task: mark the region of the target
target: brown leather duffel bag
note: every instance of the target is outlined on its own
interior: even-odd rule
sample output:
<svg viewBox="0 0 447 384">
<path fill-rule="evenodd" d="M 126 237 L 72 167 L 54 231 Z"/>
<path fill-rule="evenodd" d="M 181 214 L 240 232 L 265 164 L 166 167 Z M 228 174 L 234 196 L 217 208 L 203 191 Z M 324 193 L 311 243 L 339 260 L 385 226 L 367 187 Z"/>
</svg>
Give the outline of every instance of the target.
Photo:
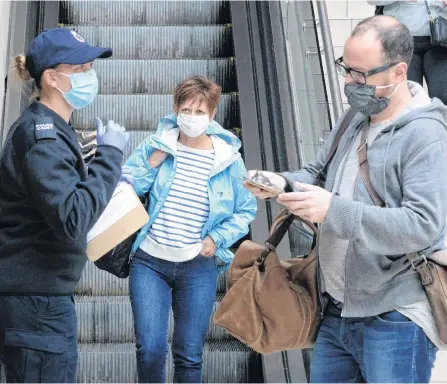
<svg viewBox="0 0 447 384">
<path fill-rule="evenodd" d="M 317 229 L 313 224 L 304 221 L 284 211 L 278 217 L 273 225 L 269 239 L 262 245 L 246 240 L 239 248 L 229 268 L 227 280 L 227 293 L 220 304 L 214 316 L 215 325 L 223 328 L 233 336 L 246 344 L 259 353 L 269 353 L 298 348 L 308 348 L 314 344 L 320 321 L 320 310 L 316 272 L 316 254 L 315 247 L 308 257 L 280 261 L 275 249 L 284 236 L 294 219 L 299 219 L 314 231 L 314 245 Z"/>
</svg>

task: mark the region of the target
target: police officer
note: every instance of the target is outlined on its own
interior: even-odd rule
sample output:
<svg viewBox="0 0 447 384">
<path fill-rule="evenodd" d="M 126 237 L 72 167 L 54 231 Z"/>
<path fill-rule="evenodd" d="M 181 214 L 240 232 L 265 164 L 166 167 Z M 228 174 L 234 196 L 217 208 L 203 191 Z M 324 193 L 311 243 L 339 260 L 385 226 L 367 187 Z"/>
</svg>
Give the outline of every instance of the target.
<svg viewBox="0 0 447 384">
<path fill-rule="evenodd" d="M 0 160 L 0 358 L 5 366 L 7 382 L 75 382 L 77 361 L 77 322 L 72 295 L 86 262 L 86 236 L 107 205 L 120 178 L 123 153 L 129 138 L 126 130 L 110 120 L 106 127 L 97 119 L 97 151 L 87 170 L 75 132 L 69 122 L 73 110 L 88 106 L 98 93 L 98 81 L 93 65 L 94 59 L 111 57 L 112 49 L 93 47 L 73 31 L 61 27 L 43 32 L 35 38 L 25 56 L 15 57 L 15 69 L 22 79 L 33 81 L 39 92 L 39 99 L 30 105 L 10 129 Z"/>
</svg>

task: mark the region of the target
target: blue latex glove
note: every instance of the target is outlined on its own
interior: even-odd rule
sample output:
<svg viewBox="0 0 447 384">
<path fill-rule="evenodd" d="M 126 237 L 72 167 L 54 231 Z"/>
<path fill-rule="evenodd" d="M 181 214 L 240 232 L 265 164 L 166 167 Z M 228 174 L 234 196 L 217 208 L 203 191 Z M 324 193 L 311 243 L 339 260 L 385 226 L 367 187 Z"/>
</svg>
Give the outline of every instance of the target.
<svg viewBox="0 0 447 384">
<path fill-rule="evenodd" d="M 122 173 L 120 179 L 120 181 L 124 181 L 133 186 L 134 184 L 134 178 L 132 174 L 132 172 L 130 168 L 126 166 L 123 166 L 122 169 Z"/>
<path fill-rule="evenodd" d="M 104 145 L 112 146 L 115 147 L 124 153 L 124 151 L 127 146 L 130 137 L 128 132 L 126 132 L 126 129 L 118 124 L 114 123 L 111 119 L 104 128 L 104 126 L 101 119 L 97 118 L 95 119 L 97 131 L 97 143 L 98 147 Z"/>
</svg>

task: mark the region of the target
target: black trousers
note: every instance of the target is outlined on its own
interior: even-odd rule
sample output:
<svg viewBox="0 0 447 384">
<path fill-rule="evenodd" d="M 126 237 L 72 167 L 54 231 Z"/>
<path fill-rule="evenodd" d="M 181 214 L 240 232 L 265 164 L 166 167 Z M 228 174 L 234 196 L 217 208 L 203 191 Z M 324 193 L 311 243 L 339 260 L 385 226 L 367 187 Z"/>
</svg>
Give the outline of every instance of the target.
<svg viewBox="0 0 447 384">
<path fill-rule="evenodd" d="M 408 79 L 423 85 L 423 78 L 425 78 L 427 85 L 430 98 L 437 97 L 445 104 L 447 104 L 447 48 L 437 47 L 430 46 L 430 37 L 420 37 L 416 36 L 414 39 L 414 54 L 408 70 Z"/>
<path fill-rule="evenodd" d="M 76 383 L 77 353 L 77 322 L 73 298 L 69 296 L 0 296 L 0 362 L 4 365 L 7 383 Z"/>
</svg>

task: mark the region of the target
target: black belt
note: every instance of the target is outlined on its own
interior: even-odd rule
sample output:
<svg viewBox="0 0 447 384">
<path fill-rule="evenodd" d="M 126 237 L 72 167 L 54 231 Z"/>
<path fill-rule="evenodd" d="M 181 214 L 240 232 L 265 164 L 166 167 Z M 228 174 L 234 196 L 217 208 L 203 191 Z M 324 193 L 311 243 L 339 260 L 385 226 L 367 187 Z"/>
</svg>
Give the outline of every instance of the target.
<svg viewBox="0 0 447 384">
<path fill-rule="evenodd" d="M 328 298 L 330 303 L 340 310 L 344 309 L 343 308 L 343 302 L 338 300 L 334 298 L 330 295 L 327 292 L 326 295 Z"/>
</svg>

